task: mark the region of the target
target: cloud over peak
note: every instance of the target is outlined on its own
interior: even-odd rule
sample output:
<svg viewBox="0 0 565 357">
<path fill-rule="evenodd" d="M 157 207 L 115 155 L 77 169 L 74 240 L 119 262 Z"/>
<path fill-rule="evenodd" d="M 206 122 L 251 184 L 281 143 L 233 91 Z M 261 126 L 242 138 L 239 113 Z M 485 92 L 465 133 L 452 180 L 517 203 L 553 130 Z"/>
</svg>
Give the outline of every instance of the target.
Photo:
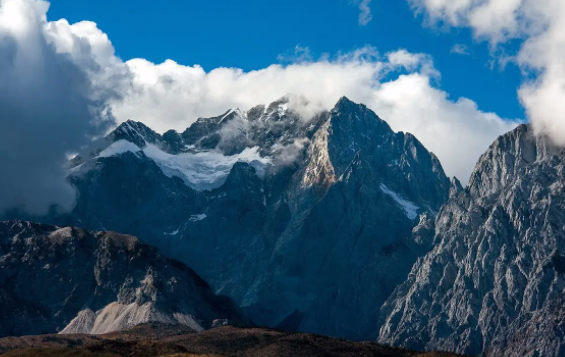
<svg viewBox="0 0 565 357">
<path fill-rule="evenodd" d="M 16 207 L 37 215 L 44 213 L 55 203 L 62 209 L 71 209 L 74 203 L 74 189 L 66 182 L 64 167 L 66 154 L 79 149 L 93 138 L 104 133 L 113 122 L 106 103 L 108 99 L 115 96 L 91 80 L 104 74 L 94 58 L 95 44 L 91 44 L 92 34 L 82 38 L 74 34 L 72 27 L 65 33 L 72 48 L 61 49 L 53 39 L 61 39 L 61 33 L 55 33 L 52 26 L 46 21 L 46 13 L 49 7 L 48 2 L 29 0 L 0 0 L 0 168 L 0 211 Z"/>
<path fill-rule="evenodd" d="M 485 113 L 479 110 L 476 103 L 466 98 L 450 101 L 448 94 L 433 85 L 441 78 L 431 57 L 425 54 L 414 54 L 402 49 L 381 56 L 373 47 L 367 46 L 348 53 L 344 53 L 333 57 L 326 55 L 319 59 L 301 56 L 299 60 L 283 65 L 275 64 L 263 69 L 248 72 L 235 68 L 218 68 L 207 72 L 200 66 L 185 66 L 172 61 L 155 64 L 143 59 L 137 59 L 125 62 L 133 76 L 133 89 L 121 100 L 112 101 L 112 111 L 120 121 L 130 118 L 144 122 L 154 129 L 163 132 L 171 128 L 182 131 L 197 118 L 215 116 L 235 106 L 245 111 L 260 103 L 270 103 L 290 93 L 297 98 L 306 98 L 307 106 L 298 106 L 304 116 L 311 116 L 322 110 L 330 110 L 343 95 L 357 102 L 365 104 L 388 122 L 394 130 L 412 132 L 432 151 L 440 158 L 448 174 L 458 176 L 464 183 L 468 178 L 477 159 L 498 135 L 514 128 L 518 121 L 502 119 L 493 113 Z"/>
</svg>

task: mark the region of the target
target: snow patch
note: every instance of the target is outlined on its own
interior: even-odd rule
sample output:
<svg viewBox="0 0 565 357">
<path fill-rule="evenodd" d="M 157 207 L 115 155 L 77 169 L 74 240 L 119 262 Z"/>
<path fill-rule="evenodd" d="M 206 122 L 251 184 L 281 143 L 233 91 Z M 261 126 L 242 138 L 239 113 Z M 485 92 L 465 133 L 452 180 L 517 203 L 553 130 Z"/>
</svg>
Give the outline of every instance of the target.
<svg viewBox="0 0 565 357">
<path fill-rule="evenodd" d="M 235 109 L 231 109 L 220 119 L 219 123 L 221 123 L 230 115 L 235 111 Z"/>
<path fill-rule="evenodd" d="M 232 107 L 225 115 L 222 116 L 218 123 L 220 124 L 229 116 L 234 113 L 243 119 L 247 119 L 247 113 L 243 111 L 242 111 L 238 108 L 233 109 Z"/>
<path fill-rule="evenodd" d="M 285 115 L 288 110 L 288 103 L 283 103 L 285 104 L 279 104 L 277 110 L 278 110 L 278 114 L 281 116 Z"/>
<path fill-rule="evenodd" d="M 136 153 L 142 150 L 138 146 L 126 140 L 119 140 L 110 145 L 106 149 L 99 153 L 97 157 L 103 158 L 122 154 L 126 152 L 131 152 Z"/>
<path fill-rule="evenodd" d="M 141 151 L 158 165 L 167 176 L 171 177 L 175 176 L 184 180 L 187 185 L 199 191 L 210 190 L 222 186 L 235 163 L 240 162 L 244 162 L 248 163 L 255 168 L 258 175 L 263 176 L 266 170 L 267 166 L 271 164 L 271 159 L 261 157 L 258 147 L 251 148 L 247 148 L 239 154 L 231 156 L 224 156 L 222 153 L 214 151 L 206 151 L 195 153 L 183 153 L 176 155 L 169 154 L 163 151 L 155 145 L 151 144 L 147 144 L 145 148 L 141 149 L 127 140 L 119 140 L 111 145 L 100 153 L 97 157 L 107 157 L 122 154 L 129 151 L 136 153 Z"/>
<path fill-rule="evenodd" d="M 73 174 L 79 172 L 80 172 L 81 168 L 83 167 L 84 163 L 82 163 L 78 165 L 67 170 L 68 174 Z"/>
<path fill-rule="evenodd" d="M 393 199 L 398 205 L 402 207 L 405 212 L 407 217 L 412 220 L 417 219 L 418 215 L 419 206 L 410 201 L 403 198 L 398 194 L 390 189 L 384 184 L 380 184 L 381 191 Z"/>
<path fill-rule="evenodd" d="M 250 148 L 245 149 L 242 153 L 231 156 L 225 156 L 219 152 L 213 151 L 194 153 L 184 153 L 177 155 L 172 155 L 164 152 L 154 145 L 149 145 L 143 150 L 145 155 L 155 161 L 161 168 L 166 175 L 170 177 L 175 176 L 182 178 L 191 187 L 200 191 L 205 190 L 209 190 L 220 187 L 225 181 L 235 163 L 240 162 L 246 162 L 251 164 L 261 176 L 264 173 L 266 166 L 270 164 L 271 160 L 260 156 L 258 147 Z"/>
<path fill-rule="evenodd" d="M 198 215 L 192 215 L 189 220 L 192 222 L 200 221 L 208 217 L 207 216 L 206 214 L 200 214 Z"/>
</svg>

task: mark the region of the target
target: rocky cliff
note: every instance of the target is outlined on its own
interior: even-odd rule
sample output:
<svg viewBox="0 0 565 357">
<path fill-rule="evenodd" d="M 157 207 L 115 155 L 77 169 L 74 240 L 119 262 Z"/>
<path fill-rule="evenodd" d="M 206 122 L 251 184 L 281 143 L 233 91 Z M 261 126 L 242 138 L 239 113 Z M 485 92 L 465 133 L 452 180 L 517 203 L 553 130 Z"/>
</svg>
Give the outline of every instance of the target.
<svg viewBox="0 0 565 357">
<path fill-rule="evenodd" d="M 384 318 L 379 341 L 419 349 L 435 349 L 453 351 L 470 355 L 509 356 L 563 356 L 565 352 L 563 305 L 565 282 L 565 190 L 564 153 L 542 137 L 534 137 L 531 126 L 523 125 L 498 139 L 480 159 L 465 190 L 455 187 L 447 204 L 442 208 L 436 221 L 435 247 L 414 266 L 406 282 L 399 286 L 387 301 L 382 310 Z"/>
</svg>

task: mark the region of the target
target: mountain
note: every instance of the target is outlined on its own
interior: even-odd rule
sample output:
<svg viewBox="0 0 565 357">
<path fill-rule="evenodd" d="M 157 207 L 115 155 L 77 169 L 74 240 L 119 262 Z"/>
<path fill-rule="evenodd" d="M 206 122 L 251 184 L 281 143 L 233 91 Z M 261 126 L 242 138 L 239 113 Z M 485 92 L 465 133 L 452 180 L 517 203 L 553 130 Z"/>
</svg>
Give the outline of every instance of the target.
<svg viewBox="0 0 565 357">
<path fill-rule="evenodd" d="M 120 330 L 148 322 L 176 323 L 186 325 L 189 330 L 198 331 L 220 324 L 245 322 L 238 310 L 228 298 L 216 296 L 206 283 L 182 263 L 165 258 L 154 248 L 142 243 L 136 237 L 109 232 L 93 232 L 78 228 L 52 226 L 19 221 L 0 221 L 0 337 L 50 333 L 104 333 Z"/>
<path fill-rule="evenodd" d="M 438 160 L 411 134 L 394 132 L 387 123 L 366 107 L 342 98 L 331 111 L 324 111 L 312 117 L 304 117 L 287 97 L 270 104 L 257 106 L 246 112 L 235 109 L 213 118 L 200 118 L 181 134 L 172 130 L 160 135 L 141 123 L 129 121 L 119 126 L 98 149 L 71 161 L 69 179 L 79 193 L 76 208 L 69 214 L 34 218 L 47 223 L 80 226 L 95 230 L 109 230 L 132 234 L 157 247 L 167 256 L 182 261 L 208 282 L 215 292 L 232 298 L 250 319 L 261 325 L 361 340 L 377 339 L 380 307 L 398 284 L 404 281 L 414 263 L 432 248 L 434 217 L 448 198 L 451 185 Z"/>
<path fill-rule="evenodd" d="M 379 342 L 419 349 L 447 350 L 471 355 L 502 356 L 536 356 L 553 357 L 565 355 L 565 323 L 563 306 L 565 301 L 565 153 L 551 144 L 547 138 L 535 136 L 530 126 L 523 125 L 499 138 L 480 159 L 472 175 L 467 188 L 455 187 L 448 202 L 441 210 L 436 220 L 434 248 L 414 266 L 407 280 L 397 288 L 382 308 L 382 326 Z"/>
<path fill-rule="evenodd" d="M 264 328 L 239 328 L 231 326 L 220 327 L 196 334 L 181 326 L 152 323 L 135 327 L 129 330 L 96 336 L 80 335 L 54 335 L 15 337 L 0 339 L 0 352 L 3 356 L 32 357 L 103 357 L 134 356 L 139 357 L 162 356 L 188 357 L 234 356 L 257 357 L 323 357 L 327 356 L 344 357 L 456 357 L 452 353 L 421 353 L 365 342 L 358 343 L 316 335 L 281 331 Z"/>
</svg>

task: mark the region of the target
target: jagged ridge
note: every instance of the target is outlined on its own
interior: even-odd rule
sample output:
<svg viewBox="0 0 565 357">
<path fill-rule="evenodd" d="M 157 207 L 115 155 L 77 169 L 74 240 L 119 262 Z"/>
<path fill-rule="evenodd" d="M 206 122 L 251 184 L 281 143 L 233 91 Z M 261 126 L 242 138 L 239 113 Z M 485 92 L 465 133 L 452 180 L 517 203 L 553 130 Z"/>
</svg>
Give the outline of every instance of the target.
<svg viewBox="0 0 565 357">
<path fill-rule="evenodd" d="M 474 355 L 485 354 L 491 356 L 562 356 L 564 349 L 563 321 L 559 306 L 564 297 L 565 279 L 564 259 L 565 190 L 564 153 L 542 137 L 536 137 L 529 125 L 522 125 L 498 139 L 480 159 L 466 189 L 453 189 L 450 200 L 442 209 L 436 221 L 436 247 L 414 266 L 407 281 L 396 289 L 383 308 L 385 319 L 380 338 L 380 342 L 422 349 L 439 349 Z"/>
</svg>

